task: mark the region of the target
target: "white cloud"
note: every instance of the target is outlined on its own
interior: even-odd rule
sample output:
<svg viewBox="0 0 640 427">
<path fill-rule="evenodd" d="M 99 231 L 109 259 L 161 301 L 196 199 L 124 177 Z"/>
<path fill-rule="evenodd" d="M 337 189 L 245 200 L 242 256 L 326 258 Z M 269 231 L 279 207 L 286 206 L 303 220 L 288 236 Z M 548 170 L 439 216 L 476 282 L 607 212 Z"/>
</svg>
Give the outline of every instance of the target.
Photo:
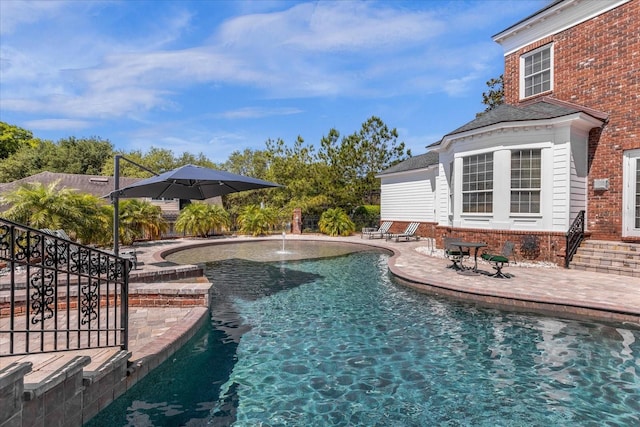
<svg viewBox="0 0 640 427">
<path fill-rule="evenodd" d="M 268 11 L 229 18 L 205 40 L 185 47 L 179 44 L 192 23 L 194 14 L 186 9 L 188 3 L 171 3 L 167 10 L 161 8 L 152 19 L 135 19 L 121 27 L 108 27 L 102 20 L 117 24 L 118 15 L 135 11 L 135 2 L 1 2 L 3 34 L 8 34 L 0 48 L 0 88 L 3 94 L 0 106 L 3 110 L 65 117 L 71 120 L 82 118 L 132 117 L 141 121 L 148 112 L 187 109 L 185 103 L 198 101 L 181 98 L 182 92 L 215 90 L 221 93 L 229 86 L 251 91 L 254 99 L 365 97 L 378 98 L 407 94 L 445 92 L 451 96 L 459 96 L 469 90 L 469 83 L 482 78 L 488 64 L 500 59 L 500 49 L 488 39 L 470 53 L 468 44 L 455 45 L 456 36 L 491 21 L 486 16 L 509 12 L 477 3 L 469 10 L 455 2 L 445 3 L 430 11 L 417 10 L 408 4 L 347 1 L 302 3 L 282 10 L 282 3 L 266 2 L 260 5 L 242 3 L 238 7 Z M 296 114 L 296 109 L 278 111 L 239 107 L 219 116 L 227 119 L 264 117 L 270 114 Z M 40 31 L 19 32 L 21 25 L 38 26 Z"/>
<path fill-rule="evenodd" d="M 9 34 L 14 33 L 16 29 L 24 25 L 35 23 L 42 20 L 56 18 L 67 6 L 66 2 L 54 1 L 13 1 L 9 0 L 0 2 L 0 34 Z"/>
<path fill-rule="evenodd" d="M 240 109 L 227 111 L 215 115 L 215 117 L 229 119 L 265 118 L 263 117 L 290 115 L 299 114 L 303 112 L 303 110 L 295 108 L 283 108 L 271 109 L 255 107 L 246 107 Z"/>
<path fill-rule="evenodd" d="M 94 122 L 80 120 L 66 119 L 39 119 L 37 120 L 31 120 L 26 122 L 27 128 L 34 130 L 70 130 L 85 129 L 91 127 Z"/>
</svg>

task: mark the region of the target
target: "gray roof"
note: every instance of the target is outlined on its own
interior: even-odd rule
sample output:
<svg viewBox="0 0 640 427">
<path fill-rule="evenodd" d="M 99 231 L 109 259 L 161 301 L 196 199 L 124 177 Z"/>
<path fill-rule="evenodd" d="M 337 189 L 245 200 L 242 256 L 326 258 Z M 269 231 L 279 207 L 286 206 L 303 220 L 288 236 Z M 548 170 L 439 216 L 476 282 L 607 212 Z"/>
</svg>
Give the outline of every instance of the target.
<svg viewBox="0 0 640 427">
<path fill-rule="evenodd" d="M 0 183 L 0 196 L 15 189 L 24 184 L 31 183 L 41 183 L 46 186 L 54 182 L 59 181 L 57 187 L 74 189 L 81 193 L 88 193 L 98 197 L 104 197 L 114 190 L 114 176 L 90 175 L 49 172 L 45 171 L 25 178 L 8 183 Z M 119 187 L 123 188 L 142 180 L 143 178 L 121 177 L 119 179 Z M 210 203 L 222 205 L 222 198 L 219 196 L 205 200 Z M 9 205 L 4 205 L 0 203 L 0 212 L 9 208 Z"/>
<path fill-rule="evenodd" d="M 0 184 L 0 194 L 11 191 L 24 184 L 31 183 L 41 183 L 46 186 L 54 182 L 59 181 L 58 188 L 71 188 L 83 193 L 88 193 L 100 197 L 107 195 L 114 189 L 114 180 L 113 176 L 90 175 L 49 172 L 45 171 L 13 182 Z M 141 180 L 143 178 L 136 178 L 120 177 L 120 187 L 125 187 Z"/>
<path fill-rule="evenodd" d="M 570 115 L 582 112 L 603 121 L 607 118 L 607 114 L 592 109 L 546 97 L 544 97 L 536 101 L 518 106 L 503 104 L 487 112 L 483 113 L 471 121 L 444 136 L 442 140 L 429 146 L 437 146 L 448 136 L 457 134 L 501 123 L 524 121 L 543 120 L 551 119 Z"/>
<path fill-rule="evenodd" d="M 386 169 L 378 174 L 378 176 L 383 175 L 400 172 L 419 169 L 423 169 L 433 165 L 437 164 L 439 160 L 439 154 L 435 152 L 427 152 L 427 153 L 412 157 Z"/>
</svg>

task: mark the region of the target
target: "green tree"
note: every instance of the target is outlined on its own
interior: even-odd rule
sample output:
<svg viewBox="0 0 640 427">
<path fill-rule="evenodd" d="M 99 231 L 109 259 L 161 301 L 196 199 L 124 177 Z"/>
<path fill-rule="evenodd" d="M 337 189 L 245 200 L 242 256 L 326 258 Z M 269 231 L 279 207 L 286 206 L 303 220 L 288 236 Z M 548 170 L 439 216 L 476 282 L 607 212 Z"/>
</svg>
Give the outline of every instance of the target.
<svg viewBox="0 0 640 427">
<path fill-rule="evenodd" d="M 323 137 L 319 157 L 331 168 L 331 179 L 339 185 L 338 194 L 341 199 L 339 205 L 345 207 L 363 204 L 372 204 L 376 199 L 380 186 L 379 180 L 374 176 L 379 172 L 411 156 L 410 150 L 405 150 L 405 142 L 398 142 L 398 134 L 396 128 L 390 129 L 379 117 L 373 116 L 362 124 L 361 130 L 341 139 L 339 146 L 338 141 L 339 133 L 332 129 L 327 137 Z"/>
<path fill-rule="evenodd" d="M 102 216 L 104 212 L 100 207 L 102 202 L 93 196 L 76 193 L 74 189 L 58 188 L 58 183 L 54 182 L 46 186 L 40 183 L 25 184 L 6 194 L 2 197 L 3 203 L 12 205 L 4 214 L 7 218 L 36 228 L 62 229 L 72 236 L 86 238 L 91 234 L 87 229 L 95 226 L 94 222 L 105 222 Z"/>
<path fill-rule="evenodd" d="M 249 234 L 256 236 L 267 234 L 272 230 L 279 225 L 281 219 L 277 210 L 269 207 L 262 208 L 257 205 L 251 205 L 244 207 L 238 218 L 241 233 Z"/>
<path fill-rule="evenodd" d="M 157 239 L 162 233 L 168 229 L 168 225 L 162 216 L 161 208 L 143 200 L 135 199 L 128 199 L 121 202 L 119 211 L 120 217 L 120 224 L 119 235 L 123 244 L 129 245 L 138 239 Z"/>
<path fill-rule="evenodd" d="M 180 232 L 196 235 L 202 237 L 206 237 L 212 232 L 223 231 L 229 227 L 230 221 L 230 217 L 227 211 L 219 205 L 215 205 L 204 203 L 199 203 L 195 202 L 185 206 L 181 211 L 175 225 L 175 229 Z"/>
<path fill-rule="evenodd" d="M 22 147 L 7 158 L 0 161 L 0 182 L 10 182 L 24 178 L 35 174 L 41 172 L 41 169 L 38 152 L 35 148 L 29 147 Z"/>
<path fill-rule="evenodd" d="M 112 239 L 112 224 L 113 210 L 111 206 L 103 199 L 87 193 L 79 193 L 73 192 L 71 197 L 66 202 L 73 205 L 73 211 L 81 213 L 74 223 L 62 228 L 80 242 L 84 244 L 93 244 L 102 246 L 106 246 L 110 244 Z"/>
<path fill-rule="evenodd" d="M 5 159 L 23 147 L 32 148 L 36 146 L 39 140 L 34 139 L 32 132 L 14 125 L 13 125 L 0 121 L 0 160 Z"/>
<path fill-rule="evenodd" d="M 486 82 L 489 89 L 487 92 L 483 92 L 482 97 L 482 103 L 486 105 L 485 112 L 493 109 L 499 105 L 503 104 L 504 100 L 503 75 L 501 75 L 497 78 L 493 78 Z"/>
<path fill-rule="evenodd" d="M 355 225 L 344 210 L 340 208 L 332 208 L 322 213 L 318 225 L 321 232 L 330 236 L 350 236 L 355 230 Z"/>
<path fill-rule="evenodd" d="M 245 176 L 266 180 L 270 179 L 268 175 L 269 165 L 268 155 L 266 151 L 260 150 L 245 149 L 244 151 L 234 151 L 229 158 L 224 164 L 220 165 L 220 169 Z M 224 204 L 231 212 L 239 212 L 240 207 L 254 204 L 259 204 L 269 198 L 273 195 L 265 190 L 259 190 L 257 191 L 248 191 L 230 194 L 224 197 Z"/>
<path fill-rule="evenodd" d="M 106 162 L 113 157 L 113 145 L 108 141 L 96 137 L 90 138 L 83 138 L 67 137 L 69 138 L 60 139 L 57 143 L 42 145 L 40 149 L 42 150 L 41 158 L 42 170 L 46 170 L 52 172 L 97 175 L 100 174 L 101 170 Z"/>
<path fill-rule="evenodd" d="M 139 150 L 135 150 L 130 152 L 119 152 L 117 153 L 136 163 L 141 165 L 157 173 L 162 173 L 188 164 L 192 164 L 211 168 L 215 168 L 215 164 L 207 159 L 202 153 L 197 156 L 185 152 L 180 157 L 176 157 L 171 150 L 152 147 L 145 153 Z M 144 178 L 151 176 L 150 173 L 126 161 L 120 161 L 120 176 Z M 107 176 L 113 176 L 114 172 L 114 163 L 113 158 L 116 153 L 102 165 L 101 174 Z"/>
</svg>

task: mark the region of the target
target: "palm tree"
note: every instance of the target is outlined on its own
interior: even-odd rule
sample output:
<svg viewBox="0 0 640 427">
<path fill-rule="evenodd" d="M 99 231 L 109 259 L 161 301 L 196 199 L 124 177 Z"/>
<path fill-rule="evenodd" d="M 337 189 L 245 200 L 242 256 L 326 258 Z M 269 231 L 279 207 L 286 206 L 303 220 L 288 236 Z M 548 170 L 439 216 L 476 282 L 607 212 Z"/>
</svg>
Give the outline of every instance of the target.
<svg viewBox="0 0 640 427">
<path fill-rule="evenodd" d="M 242 211 L 238 219 L 240 227 L 240 231 L 243 233 L 250 234 L 257 236 L 266 234 L 280 223 L 280 217 L 279 213 L 276 209 L 268 207 L 262 208 L 256 205 L 247 205 Z"/>
<path fill-rule="evenodd" d="M 57 189 L 58 182 L 54 182 L 46 186 L 41 183 L 28 183 L 4 195 L 3 202 L 12 205 L 5 213 L 6 218 L 37 228 L 49 228 L 54 229 L 77 230 L 78 226 L 87 218 L 78 200 L 83 197 L 68 188 Z"/>
<path fill-rule="evenodd" d="M 70 225 L 68 231 L 75 235 L 76 239 L 85 244 L 108 245 L 111 241 L 112 233 L 111 235 L 112 226 L 113 208 L 102 199 L 87 193 L 78 193 L 71 201 L 82 214 L 81 218 L 73 225 Z"/>
<path fill-rule="evenodd" d="M 323 212 L 318 223 L 320 231 L 331 236 L 348 236 L 355 231 L 355 225 L 343 209 L 339 208 L 333 208 Z"/>
<path fill-rule="evenodd" d="M 175 224 L 176 231 L 196 235 L 202 237 L 206 237 L 210 232 L 221 231 L 227 228 L 230 224 L 229 215 L 225 209 L 218 205 L 214 205 L 203 203 L 191 203 L 183 208 L 178 217 Z"/>
<path fill-rule="evenodd" d="M 143 200 L 135 199 L 130 199 L 122 202 L 120 209 L 120 225 L 119 235 L 123 244 L 131 244 L 137 239 L 145 238 L 148 239 L 155 239 L 168 229 L 168 225 L 162 216 L 161 208 Z"/>
</svg>

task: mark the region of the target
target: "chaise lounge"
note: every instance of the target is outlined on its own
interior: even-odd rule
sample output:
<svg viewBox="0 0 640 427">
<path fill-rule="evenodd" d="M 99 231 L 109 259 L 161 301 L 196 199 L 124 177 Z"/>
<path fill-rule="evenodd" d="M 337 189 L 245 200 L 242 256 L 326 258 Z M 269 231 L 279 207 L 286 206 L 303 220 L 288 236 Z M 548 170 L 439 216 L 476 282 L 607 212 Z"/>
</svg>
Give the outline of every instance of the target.
<svg viewBox="0 0 640 427">
<path fill-rule="evenodd" d="M 365 238 L 363 237 L 366 236 L 370 239 L 377 238 L 381 238 L 385 237 L 388 233 L 392 225 L 393 221 L 386 221 L 381 224 L 379 228 L 375 229 L 376 228 L 363 228 L 362 231 L 361 238 Z"/>
<path fill-rule="evenodd" d="M 401 239 L 408 241 L 413 238 L 419 241 L 420 236 L 416 235 L 417 230 L 420 224 L 419 222 L 415 222 L 409 224 L 403 233 L 395 234 L 387 234 L 387 240 L 394 239 L 397 243 Z"/>
</svg>

